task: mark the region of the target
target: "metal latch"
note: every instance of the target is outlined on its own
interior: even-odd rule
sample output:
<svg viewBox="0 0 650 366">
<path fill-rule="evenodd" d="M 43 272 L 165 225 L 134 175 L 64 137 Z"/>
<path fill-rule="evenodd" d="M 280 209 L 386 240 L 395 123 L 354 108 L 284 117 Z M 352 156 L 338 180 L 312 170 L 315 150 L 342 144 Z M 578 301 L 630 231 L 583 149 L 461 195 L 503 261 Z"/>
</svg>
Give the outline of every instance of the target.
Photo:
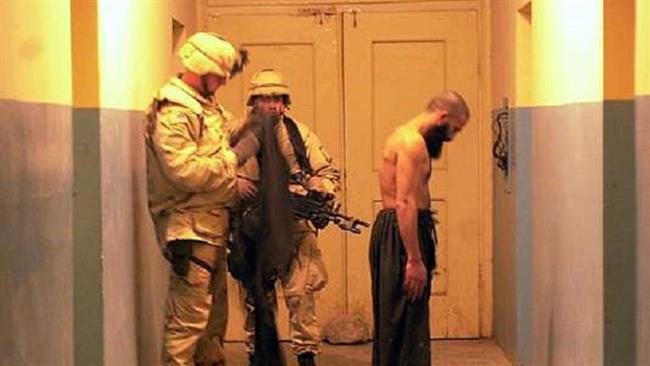
<svg viewBox="0 0 650 366">
<path fill-rule="evenodd" d="M 337 10 L 333 5 L 328 7 L 306 7 L 298 9 L 298 16 L 313 16 L 320 26 L 324 23 L 328 16 L 332 16 L 337 14 Z"/>
<path fill-rule="evenodd" d="M 361 9 L 357 8 L 351 8 L 346 11 L 353 16 L 353 27 L 356 28 L 357 26 L 357 16 L 361 11 Z"/>
</svg>

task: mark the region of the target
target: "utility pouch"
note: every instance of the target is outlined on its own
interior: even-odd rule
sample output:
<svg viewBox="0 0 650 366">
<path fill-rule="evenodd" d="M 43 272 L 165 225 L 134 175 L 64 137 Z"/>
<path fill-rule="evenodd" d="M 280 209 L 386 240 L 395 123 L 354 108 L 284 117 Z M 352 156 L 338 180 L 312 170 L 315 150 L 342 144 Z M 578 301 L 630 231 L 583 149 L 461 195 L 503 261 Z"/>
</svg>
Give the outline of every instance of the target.
<svg viewBox="0 0 650 366">
<path fill-rule="evenodd" d="M 169 243 L 165 255 L 166 259 L 170 261 L 173 270 L 175 274 L 182 277 L 186 277 L 189 272 L 189 262 L 192 255 L 192 242 L 184 240 L 177 240 Z"/>
</svg>

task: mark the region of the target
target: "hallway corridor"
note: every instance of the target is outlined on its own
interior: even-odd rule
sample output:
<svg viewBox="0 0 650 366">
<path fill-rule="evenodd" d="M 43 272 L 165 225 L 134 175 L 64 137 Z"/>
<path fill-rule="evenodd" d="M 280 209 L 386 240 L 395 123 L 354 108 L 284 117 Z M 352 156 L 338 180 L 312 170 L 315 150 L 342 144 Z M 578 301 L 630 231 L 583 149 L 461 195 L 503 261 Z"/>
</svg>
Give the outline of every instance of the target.
<svg viewBox="0 0 650 366">
<path fill-rule="evenodd" d="M 486 339 L 479 340 L 448 340 L 432 342 L 433 352 L 433 365 L 440 366 L 511 366 L 502 351 L 492 340 Z M 319 357 L 318 364 L 322 366 L 363 366 L 370 365 L 371 343 L 366 344 L 338 346 L 324 344 L 322 353 Z M 243 343 L 226 343 L 226 353 L 229 365 L 236 366 L 247 366 L 247 358 Z M 289 353 L 285 343 L 285 353 L 288 357 L 288 366 L 296 366 L 296 361 Z"/>
<path fill-rule="evenodd" d="M 428 304 L 434 366 L 650 366 L 650 46 L 650 0 L 0 0 L 0 149 L 0 366 L 162 366 L 168 295 L 179 287 L 165 254 L 173 240 L 195 240 L 220 246 L 231 239 L 231 211 L 250 188 L 234 171 L 228 135 L 253 113 L 253 75 L 269 67 L 283 74 L 285 112 L 305 127 L 295 147 L 338 167 L 341 187 L 334 200 L 342 212 L 371 223 L 384 206 L 379 174 L 387 159 L 384 144 L 397 127 L 423 112 L 431 98 L 446 89 L 461 93 L 470 110 L 469 124 L 432 164 L 427 174 L 430 207 L 436 211 L 436 268 Z M 367 339 L 374 318 L 369 250 L 371 226 L 356 235 L 330 223 L 314 240 L 298 291 L 278 291 L 277 327 L 281 339 L 290 339 L 290 308 L 313 295 L 316 314 L 303 319 L 337 327 L 351 339 Z M 226 352 L 229 366 L 246 366 L 244 314 L 237 281 L 230 276 L 227 294 L 213 296 L 215 328 L 228 312 Z M 318 366 L 371 365 L 370 343 L 351 346 L 324 345 Z M 217 62 L 205 56 L 206 78 L 184 65 L 190 54 L 203 59 L 187 41 L 196 32 L 218 33 Z M 299 193 L 331 189 L 313 176 L 327 169 L 310 165 L 289 170 L 304 184 Z M 159 90 L 178 74 L 201 82 L 166 95 Z M 238 76 L 232 77 L 238 47 L 247 50 L 250 62 Z M 288 132 L 282 139 L 284 157 L 301 165 Z M 179 112 L 165 121 L 153 121 L 151 109 Z M 187 279 L 195 284 L 215 283 L 207 272 Z M 152 149 L 151 132 L 172 145 Z M 443 133 L 456 118 L 448 113 L 438 132 Z M 217 93 L 202 82 L 220 80 Z M 284 344 L 289 366 L 297 363 Z M 156 180 L 176 190 L 154 188 Z M 169 158 L 162 168 L 157 150 Z M 406 169 L 395 175 L 410 176 L 409 163 Z M 165 200 L 156 205 L 157 191 Z M 414 223 L 401 215 L 397 221 Z"/>
</svg>

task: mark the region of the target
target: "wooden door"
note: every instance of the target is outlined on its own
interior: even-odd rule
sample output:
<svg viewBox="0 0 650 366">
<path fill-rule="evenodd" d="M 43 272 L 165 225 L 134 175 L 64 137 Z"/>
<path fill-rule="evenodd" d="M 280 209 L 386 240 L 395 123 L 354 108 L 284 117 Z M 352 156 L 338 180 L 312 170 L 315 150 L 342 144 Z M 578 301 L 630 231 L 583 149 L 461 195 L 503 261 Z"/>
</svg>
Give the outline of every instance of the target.
<svg viewBox="0 0 650 366">
<path fill-rule="evenodd" d="M 345 130 L 346 141 L 347 204 L 350 211 L 369 218 L 373 217 L 382 208 L 377 173 L 384 141 L 393 129 L 421 111 L 432 96 L 445 89 L 454 89 L 464 96 L 474 114 L 478 115 L 478 67 L 477 14 L 472 11 L 423 11 L 419 12 L 398 12 L 345 14 L 343 23 L 344 45 Z M 479 200 L 479 126 L 474 117 L 453 143 L 446 145 L 441 159 L 434 162 L 431 183 L 432 205 L 438 212 L 438 263 L 431 300 L 431 323 L 434 338 L 479 337 L 479 229 L 480 223 Z M 370 282 L 368 255 L 369 231 L 362 235 L 347 237 L 347 279 L 349 310 L 361 312 L 371 319 Z"/>
<path fill-rule="evenodd" d="M 230 81 L 228 85 L 219 91 L 219 100 L 237 116 L 244 116 L 249 82 L 253 74 L 263 68 L 273 68 L 283 73 L 291 91 L 292 104 L 288 114 L 298 121 L 307 124 L 317 135 L 331 154 L 336 164 L 340 166 L 343 156 L 340 88 L 339 53 L 337 24 L 331 18 L 318 21 L 311 17 L 282 14 L 248 14 L 242 15 L 209 16 L 208 29 L 224 35 L 235 43 L 249 49 L 251 61 L 243 74 Z M 317 294 L 317 312 L 321 322 L 345 311 L 344 280 L 345 271 L 344 258 L 344 235 L 335 228 L 331 227 L 319 234 L 319 243 L 329 275 L 329 283 L 325 290 Z M 242 330 L 243 318 L 237 292 L 237 283 L 229 278 L 229 317 L 228 340 L 243 339 L 244 334 Z M 287 338 L 288 320 L 282 291 L 278 291 L 279 312 L 278 325 L 282 338 Z"/>
<path fill-rule="evenodd" d="M 433 207 L 438 210 L 439 264 L 434 282 L 434 292 L 431 298 L 431 322 L 434 338 L 462 338 L 479 336 L 479 231 L 481 214 L 479 206 L 479 149 L 478 98 L 479 94 L 477 12 L 469 10 L 433 11 L 341 12 L 319 18 L 290 15 L 259 7 L 259 14 L 252 12 L 208 17 L 208 29 L 223 34 L 250 50 L 252 60 L 244 75 L 232 80 L 218 96 L 228 109 L 240 117 L 244 113 L 248 81 L 253 73 L 264 67 L 274 67 L 285 74 L 292 92 L 293 104 L 289 114 L 315 130 L 345 174 L 344 202 L 348 212 L 371 221 L 381 206 L 376 173 L 383 143 L 393 128 L 417 114 L 434 94 L 445 89 L 455 89 L 465 97 L 473 114 L 470 123 L 454 142 L 446 146 L 442 158 L 435 162 L 431 185 Z M 358 312 L 372 320 L 368 255 L 369 229 L 361 235 L 343 234 L 334 228 L 328 228 L 319 239 L 330 278 L 328 287 L 319 294 L 317 312 L 321 324 L 335 316 L 347 312 Z M 242 322 L 235 281 L 230 281 L 230 315 L 228 339 L 243 339 Z M 287 338 L 287 319 L 285 308 L 281 304 L 278 322 L 283 338 Z M 279 303 L 284 302 L 280 290 Z"/>
</svg>

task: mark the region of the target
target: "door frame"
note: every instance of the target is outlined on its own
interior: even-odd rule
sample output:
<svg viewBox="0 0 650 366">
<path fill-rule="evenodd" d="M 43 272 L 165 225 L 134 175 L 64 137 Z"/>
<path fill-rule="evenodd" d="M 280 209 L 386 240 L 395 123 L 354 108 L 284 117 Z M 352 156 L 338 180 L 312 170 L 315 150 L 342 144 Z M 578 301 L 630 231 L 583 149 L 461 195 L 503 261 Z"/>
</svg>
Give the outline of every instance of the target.
<svg viewBox="0 0 650 366">
<path fill-rule="evenodd" d="M 479 260 L 479 311 L 480 337 L 491 337 L 493 333 L 493 199 L 492 161 L 491 150 L 492 132 L 490 122 L 491 81 L 489 76 L 491 67 L 489 55 L 490 45 L 490 7 L 487 0 L 468 0 L 446 1 L 429 0 L 421 1 L 393 1 L 389 3 L 381 0 L 361 0 L 353 1 L 347 0 L 329 1 L 324 6 L 317 0 L 266 0 L 262 3 L 258 0 L 199 0 L 197 10 L 199 29 L 205 29 L 212 18 L 217 18 L 222 15 L 271 14 L 292 14 L 296 16 L 307 16 L 305 10 L 323 10 L 331 15 L 325 15 L 324 20 L 337 22 L 338 38 L 341 55 L 343 55 L 343 47 L 342 14 L 355 11 L 366 12 L 407 12 L 465 10 L 477 12 L 479 56 L 477 68 L 479 83 L 479 110 L 473 113 L 472 119 L 479 124 L 479 183 L 480 190 L 479 199 L 480 214 Z M 346 176 L 345 144 L 343 144 L 340 163 L 345 186 Z M 345 111 L 341 107 L 341 128 L 345 133 Z M 340 57 L 338 68 L 343 72 L 343 56 Z M 343 97 L 344 84 L 340 82 L 340 92 Z M 315 15 L 313 21 L 320 21 Z"/>
</svg>

